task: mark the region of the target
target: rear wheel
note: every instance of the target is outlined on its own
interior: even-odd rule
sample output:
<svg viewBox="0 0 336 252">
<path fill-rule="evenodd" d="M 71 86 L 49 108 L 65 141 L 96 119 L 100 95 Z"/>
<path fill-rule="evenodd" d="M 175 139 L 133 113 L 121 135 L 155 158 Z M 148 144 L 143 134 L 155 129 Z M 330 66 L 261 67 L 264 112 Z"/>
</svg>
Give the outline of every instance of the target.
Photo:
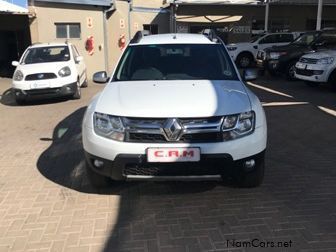
<svg viewBox="0 0 336 252">
<path fill-rule="evenodd" d="M 81 89 L 80 84 L 78 79 L 76 85 L 76 90 L 73 96 L 73 99 L 80 99 L 81 97 Z"/>
<path fill-rule="evenodd" d="M 99 174 L 92 170 L 92 169 L 88 163 L 87 160 L 85 164 L 86 168 L 86 173 L 89 181 L 92 186 L 97 188 L 101 188 L 106 187 L 110 184 L 111 180 L 109 178 Z"/>
<path fill-rule="evenodd" d="M 239 54 L 237 58 L 237 62 L 238 66 L 242 68 L 246 68 L 251 66 L 253 61 L 253 56 L 249 53 L 242 53 L 240 54 Z"/>
</svg>

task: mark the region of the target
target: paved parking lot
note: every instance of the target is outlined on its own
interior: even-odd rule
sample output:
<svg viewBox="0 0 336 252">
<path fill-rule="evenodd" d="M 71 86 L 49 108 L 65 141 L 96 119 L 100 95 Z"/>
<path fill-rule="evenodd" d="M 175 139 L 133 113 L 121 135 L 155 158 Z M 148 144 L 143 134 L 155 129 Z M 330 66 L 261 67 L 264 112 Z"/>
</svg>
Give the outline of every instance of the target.
<svg viewBox="0 0 336 252">
<path fill-rule="evenodd" d="M 326 88 L 308 88 L 301 82 L 287 82 L 281 79 L 269 80 L 263 78 L 250 85 L 264 103 L 268 119 L 269 135 L 265 180 L 263 186 L 253 189 L 239 189 L 227 183 L 211 182 L 163 182 L 119 183 L 107 189 L 97 191 L 90 187 L 85 174 L 81 141 L 81 122 L 86 106 L 93 95 L 101 90 L 102 86 L 90 84 L 88 88 L 82 90 L 83 99 L 79 100 L 58 100 L 34 103 L 19 107 L 14 102 L 9 91 L 9 80 L 0 79 L 1 102 L 0 107 L 0 251 L 193 251 L 336 251 L 336 94 Z M 288 244 L 291 248 L 244 248 L 246 241 L 262 246 L 269 242 Z"/>
</svg>

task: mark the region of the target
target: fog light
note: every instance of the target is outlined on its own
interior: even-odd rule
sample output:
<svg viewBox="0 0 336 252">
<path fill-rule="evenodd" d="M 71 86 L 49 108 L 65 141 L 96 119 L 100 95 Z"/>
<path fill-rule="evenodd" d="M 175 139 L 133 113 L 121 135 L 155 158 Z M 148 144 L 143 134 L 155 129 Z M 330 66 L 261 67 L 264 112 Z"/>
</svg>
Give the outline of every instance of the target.
<svg viewBox="0 0 336 252">
<path fill-rule="evenodd" d="M 102 168 L 104 166 L 104 162 L 100 160 L 94 160 L 94 162 L 93 163 L 96 168 Z"/>
<path fill-rule="evenodd" d="M 71 91 L 71 89 L 68 85 L 66 88 L 66 91 Z"/>
<path fill-rule="evenodd" d="M 245 161 L 245 167 L 249 169 L 253 168 L 255 165 L 255 161 L 256 160 L 253 159 Z"/>
</svg>

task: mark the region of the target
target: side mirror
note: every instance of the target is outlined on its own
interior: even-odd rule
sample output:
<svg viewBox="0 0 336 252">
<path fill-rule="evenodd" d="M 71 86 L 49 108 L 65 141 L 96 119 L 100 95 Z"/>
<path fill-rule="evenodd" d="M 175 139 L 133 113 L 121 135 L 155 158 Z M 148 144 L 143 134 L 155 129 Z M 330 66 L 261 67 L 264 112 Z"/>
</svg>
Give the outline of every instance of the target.
<svg viewBox="0 0 336 252">
<path fill-rule="evenodd" d="M 108 74 L 104 71 L 102 71 L 94 73 L 93 78 L 93 82 L 98 83 L 107 83 L 107 82 L 109 78 L 107 75 Z"/>
<path fill-rule="evenodd" d="M 252 81 L 257 79 L 258 77 L 258 71 L 255 69 L 247 69 L 243 71 L 243 80 L 246 81 Z"/>
<path fill-rule="evenodd" d="M 75 58 L 75 62 L 78 63 L 82 61 L 83 61 L 83 56 L 78 56 Z"/>
<path fill-rule="evenodd" d="M 12 61 L 12 66 L 16 66 L 15 67 L 19 65 L 19 62 L 17 61 Z"/>
</svg>

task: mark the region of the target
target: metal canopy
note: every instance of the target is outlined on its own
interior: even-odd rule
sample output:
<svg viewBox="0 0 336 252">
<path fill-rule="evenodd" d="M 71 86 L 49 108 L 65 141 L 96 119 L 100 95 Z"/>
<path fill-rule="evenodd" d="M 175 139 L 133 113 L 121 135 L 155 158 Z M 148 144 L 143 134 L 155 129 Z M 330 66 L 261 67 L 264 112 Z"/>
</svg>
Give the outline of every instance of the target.
<svg viewBox="0 0 336 252">
<path fill-rule="evenodd" d="M 17 5 L 12 4 L 8 2 L 1 0 L 0 1 L 0 15 L 1 13 L 10 14 L 28 14 L 28 9 L 22 7 Z"/>
<path fill-rule="evenodd" d="M 200 23 L 220 23 L 235 22 L 241 20 L 242 16 L 227 16 L 207 15 L 203 16 L 195 15 L 179 15 L 176 17 L 176 21 L 181 22 Z"/>
</svg>

